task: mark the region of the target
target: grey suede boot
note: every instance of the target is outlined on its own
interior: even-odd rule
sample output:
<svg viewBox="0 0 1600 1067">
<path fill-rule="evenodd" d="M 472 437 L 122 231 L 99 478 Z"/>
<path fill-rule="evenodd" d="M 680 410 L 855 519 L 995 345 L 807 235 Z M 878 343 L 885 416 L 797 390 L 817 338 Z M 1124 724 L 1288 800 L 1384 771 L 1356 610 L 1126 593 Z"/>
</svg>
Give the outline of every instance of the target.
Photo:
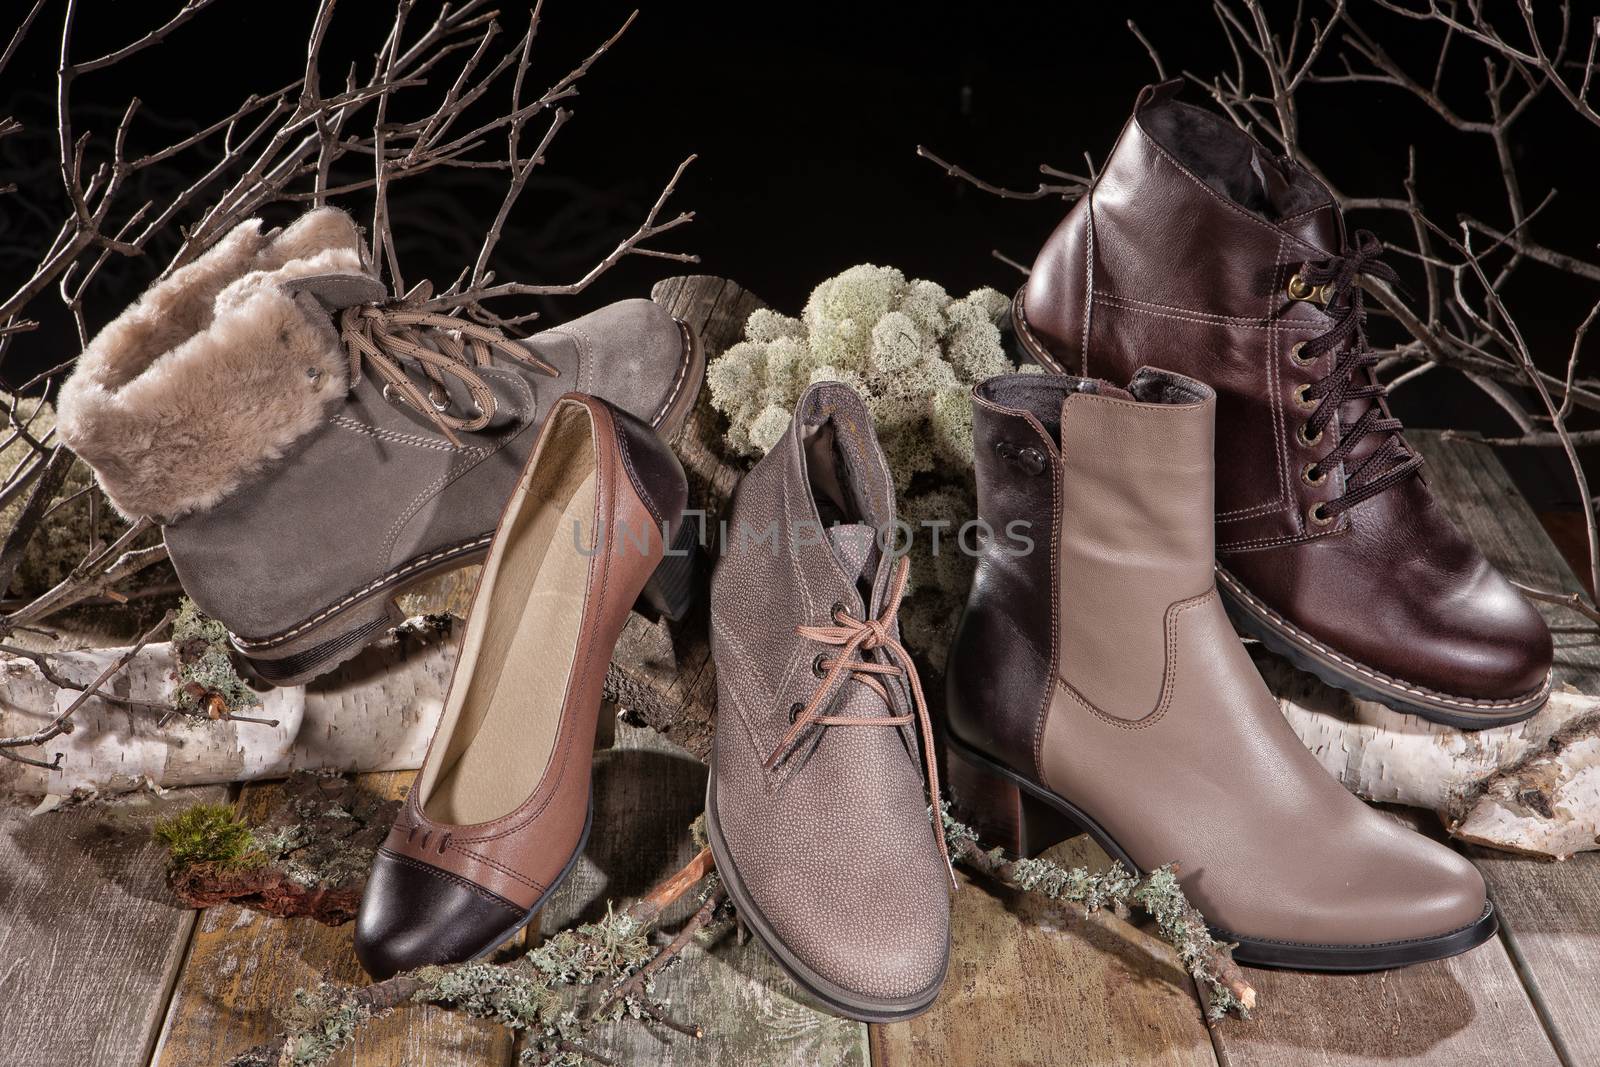
<svg viewBox="0 0 1600 1067">
<path fill-rule="evenodd" d="M 63 440 L 93 468 L 108 496 L 121 512 L 157 518 L 184 589 L 203 611 L 221 621 L 264 680 L 296 684 L 338 665 L 401 619 L 393 597 L 433 574 L 481 560 L 550 404 L 569 390 L 600 396 L 670 437 L 691 410 L 705 367 L 700 345 L 688 327 L 649 300 L 627 300 L 519 342 L 466 320 L 447 319 L 392 300 L 365 264 L 361 235 L 348 215 L 326 207 L 265 235 L 255 219 L 240 225 L 198 260 L 158 283 L 92 340 L 60 394 L 58 423 Z M 657 610 L 673 615 L 678 605 L 657 595 Z"/>
</svg>

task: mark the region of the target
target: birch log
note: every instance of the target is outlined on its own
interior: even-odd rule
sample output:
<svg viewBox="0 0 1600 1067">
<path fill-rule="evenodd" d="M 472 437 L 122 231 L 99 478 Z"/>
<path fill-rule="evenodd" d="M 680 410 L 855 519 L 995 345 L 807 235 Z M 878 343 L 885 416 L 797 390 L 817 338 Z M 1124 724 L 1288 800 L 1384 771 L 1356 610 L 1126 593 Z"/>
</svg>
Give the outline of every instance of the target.
<svg viewBox="0 0 1600 1067">
<path fill-rule="evenodd" d="M 1523 723 L 1471 732 L 1438 725 L 1332 689 L 1270 656 L 1260 655 L 1256 661 L 1291 725 L 1323 766 L 1353 792 L 1369 800 L 1422 807 L 1435 811 L 1453 837 L 1489 847 L 1564 860 L 1576 852 L 1600 849 L 1600 698 L 1583 695 L 1568 687 L 1556 690 L 1543 710 Z"/>
<path fill-rule="evenodd" d="M 277 720 L 276 727 L 248 722 L 176 719 L 158 728 L 157 718 L 91 698 L 73 717 L 75 728 L 28 754 L 50 759 L 61 752 L 60 767 L 51 770 L 0 760 L 0 793 L 68 795 L 76 791 L 122 792 L 149 784 L 164 788 L 282 777 L 302 768 L 369 772 L 419 767 L 441 708 L 457 648 L 450 628 L 418 621 L 393 633 L 331 673 L 306 686 L 265 689 L 250 716 Z M 40 728 L 80 694 L 74 689 L 56 689 L 28 660 L 0 659 L 0 736 L 24 735 Z M 106 688 L 114 696 L 165 703 L 174 680 L 171 643 L 147 645 Z M 63 653 L 52 658 L 56 670 L 73 681 L 88 683 L 125 650 L 111 648 Z"/>
</svg>

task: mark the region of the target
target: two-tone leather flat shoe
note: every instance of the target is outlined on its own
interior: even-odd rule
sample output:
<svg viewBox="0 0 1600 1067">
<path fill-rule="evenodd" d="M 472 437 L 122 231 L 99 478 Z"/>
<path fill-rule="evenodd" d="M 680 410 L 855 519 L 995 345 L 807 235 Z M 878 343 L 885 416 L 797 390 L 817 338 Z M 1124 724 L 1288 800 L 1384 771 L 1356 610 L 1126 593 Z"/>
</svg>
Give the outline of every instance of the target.
<svg viewBox="0 0 1600 1067">
<path fill-rule="evenodd" d="M 595 397 L 573 393 L 556 402 L 500 522 L 482 572 L 439 725 L 405 805 L 377 855 L 357 919 L 354 948 L 365 970 L 378 979 L 421 965 L 472 960 L 493 950 L 527 924 L 577 862 L 590 832 L 593 740 L 607 663 L 630 610 L 641 597 L 662 615 L 681 617 L 693 592 L 694 526 L 681 521 L 688 491 L 682 467 L 647 424 Z"/>
</svg>

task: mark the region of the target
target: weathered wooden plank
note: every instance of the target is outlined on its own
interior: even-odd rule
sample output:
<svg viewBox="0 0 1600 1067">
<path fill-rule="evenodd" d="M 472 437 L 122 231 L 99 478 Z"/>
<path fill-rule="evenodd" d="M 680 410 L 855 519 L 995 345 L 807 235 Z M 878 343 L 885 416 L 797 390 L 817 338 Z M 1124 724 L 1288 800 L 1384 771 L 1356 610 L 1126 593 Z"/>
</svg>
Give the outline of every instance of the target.
<svg viewBox="0 0 1600 1067">
<path fill-rule="evenodd" d="M 367 982 L 352 950 L 353 923 L 332 929 L 308 919 L 282 920 L 230 905 L 207 909 L 197 923 L 187 962 L 178 980 L 154 1062 L 165 1067 L 219 1064 L 250 1046 L 267 1041 L 279 1028 L 273 1013 L 290 1004 L 296 988 L 315 986 L 318 981 Z M 512 1040 L 500 1026 L 433 1007 L 408 1007 L 362 1027 L 353 1045 L 332 1061 L 342 1067 L 376 1067 L 475 1064 L 511 1064 Z M 244 786 L 240 808 L 246 819 L 263 815 L 272 805 L 277 784 Z M 360 783 L 385 796 L 402 797 L 415 772 L 361 775 Z"/>
<path fill-rule="evenodd" d="M 1037 896 L 970 882 L 964 875 L 952 914 L 952 959 L 945 987 L 930 1012 L 907 1022 L 872 1027 L 873 1067 L 958 1067 L 1019 1064 L 1215 1065 L 1216 1057 L 1189 979 L 1171 948 L 1148 931 L 1103 913 L 1083 919 L 1047 905 Z M 1111 860 L 1085 835 L 1053 848 L 1047 856 L 1066 865 L 1104 869 Z"/>
<path fill-rule="evenodd" d="M 599 1028 L 588 1043 L 620 1064 L 650 1064 L 659 1067 L 866 1067 L 866 1027 L 811 1008 L 796 987 L 753 938 L 742 945 L 728 932 L 708 948 L 693 946 L 656 980 L 656 994 L 676 1020 L 701 1024 L 706 1035 L 696 1042 L 655 1024 L 628 1021 Z M 614 749 L 597 754 L 594 779 L 594 827 L 586 855 L 543 913 L 543 929 L 551 931 L 604 915 L 608 899 L 619 905 L 636 898 L 688 861 L 694 851 L 689 826 L 704 808 L 706 769 L 701 763 L 654 732 L 621 725 Z M 692 894 L 668 912 L 661 927 L 669 935 L 698 905 Z"/>
<path fill-rule="evenodd" d="M 224 799 L 224 787 L 175 791 L 160 799 L 140 795 L 117 803 L 31 817 L 18 802 L 0 804 L 0 1061 L 32 1067 L 115 1067 L 144 1064 L 155 1039 L 195 916 L 166 891 L 164 850 L 149 837 L 155 820 L 192 802 Z"/>
<path fill-rule="evenodd" d="M 1453 959 L 1372 974 L 1334 975 L 1250 969 L 1263 1006 L 1248 1021 L 1226 1020 L 1212 1031 L 1224 1064 L 1233 1067 L 1354 1067 L 1358 1065 L 1439 1065 L 1479 1064 L 1556 1065 L 1560 1063 L 1500 941 L 1495 940 Z"/>
<path fill-rule="evenodd" d="M 1543 862 L 1467 846 L 1464 850 L 1484 874 L 1502 918 L 1504 940 L 1540 1010 L 1551 1037 L 1569 1064 L 1600 1064 L 1600 854 L 1586 853 L 1561 863 Z"/>
<path fill-rule="evenodd" d="M 1484 873 L 1501 914 L 1505 940 L 1558 1048 L 1570 1063 L 1600 1063 L 1600 854 L 1586 853 L 1562 863 L 1544 863 L 1483 849 L 1465 848 Z M 1532 586 L 1565 593 L 1582 587 L 1490 449 L 1429 434 L 1412 434 L 1428 461 L 1435 486 L 1452 517 L 1505 573 Z M 1600 638 L 1592 625 L 1560 607 L 1541 605 L 1557 641 L 1556 679 L 1589 693 L 1600 692 Z"/>
</svg>

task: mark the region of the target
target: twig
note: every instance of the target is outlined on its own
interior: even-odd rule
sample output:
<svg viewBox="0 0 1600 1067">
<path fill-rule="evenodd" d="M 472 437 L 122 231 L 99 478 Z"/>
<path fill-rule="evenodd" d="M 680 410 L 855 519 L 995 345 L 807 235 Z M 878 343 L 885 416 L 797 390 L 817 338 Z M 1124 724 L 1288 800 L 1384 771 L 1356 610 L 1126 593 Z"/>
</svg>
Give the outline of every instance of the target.
<svg viewBox="0 0 1600 1067">
<path fill-rule="evenodd" d="M 1512 585 L 1530 599 L 1562 606 L 1580 614 L 1593 622 L 1600 623 L 1600 612 L 1583 599 L 1582 593 L 1573 593 L 1561 594 L 1539 589 L 1514 580 L 1507 579 Z"/>
<path fill-rule="evenodd" d="M 176 613 L 170 609 L 162 618 L 110 664 L 86 687 L 50 722 L 34 733 L 0 739 L 0 749 L 37 746 L 61 734 L 72 730 L 71 720 L 74 714 L 90 699 L 99 695 L 100 688 L 126 667 L 143 647 L 170 625 Z M 62 754 L 58 753 L 54 761 L 46 766 L 53 768 L 59 765 Z"/>
<path fill-rule="evenodd" d="M 664 949 L 648 963 L 630 976 L 602 1002 L 592 1015 L 592 1021 L 598 1021 L 619 1001 L 642 992 L 646 983 L 657 973 L 676 958 L 711 920 L 717 909 L 726 898 L 725 890 L 718 886 L 706 899 L 698 910 Z"/>
</svg>

